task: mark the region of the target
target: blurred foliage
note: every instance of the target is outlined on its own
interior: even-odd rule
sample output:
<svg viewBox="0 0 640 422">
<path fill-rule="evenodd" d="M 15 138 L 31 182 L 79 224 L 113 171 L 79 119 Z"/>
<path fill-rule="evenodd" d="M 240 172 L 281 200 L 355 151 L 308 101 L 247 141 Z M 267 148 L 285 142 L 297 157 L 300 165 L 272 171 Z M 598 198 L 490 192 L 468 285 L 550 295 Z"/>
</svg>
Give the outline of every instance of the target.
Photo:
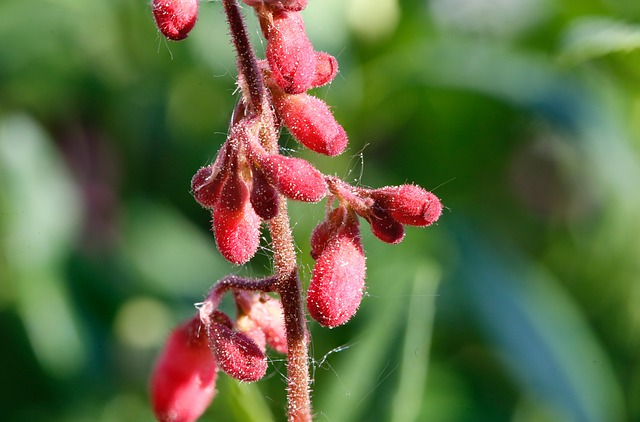
<svg viewBox="0 0 640 422">
<path fill-rule="evenodd" d="M 436 227 L 410 230 L 402 245 L 383 245 L 366 232 L 363 237 L 369 260 L 368 293 L 357 316 L 348 325 L 329 331 L 311 323 L 315 406 L 318 421 L 586 421 L 595 422 L 640 421 L 640 17 L 640 2 L 629 0 L 324 0 L 311 0 L 305 13 L 308 30 L 317 48 L 337 55 L 342 71 L 332 85 L 316 93 L 327 100 L 351 137 L 350 150 L 335 160 L 292 151 L 315 161 L 321 170 L 369 186 L 415 182 L 436 192 L 448 209 Z M 263 274 L 272 266 L 266 249 L 248 268 L 235 268 L 221 260 L 208 227 L 209 217 L 189 195 L 189 180 L 198 167 L 211 161 L 224 138 L 234 100 L 234 60 L 219 2 L 202 2 L 198 25 L 186 42 L 169 43 L 158 37 L 147 1 L 0 0 L 0 406 L 3 421 L 152 421 L 146 390 L 150 366 L 170 327 L 190 315 L 211 284 L 226 273 Z M 267 379 L 251 386 L 220 377 L 217 396 L 203 421 L 257 421 L 284 420 L 284 358 L 274 354 Z M 310 273 L 308 235 L 322 215 L 322 206 L 291 204 L 304 277 Z M 259 54 L 264 50 L 253 17 L 249 19 Z"/>
</svg>

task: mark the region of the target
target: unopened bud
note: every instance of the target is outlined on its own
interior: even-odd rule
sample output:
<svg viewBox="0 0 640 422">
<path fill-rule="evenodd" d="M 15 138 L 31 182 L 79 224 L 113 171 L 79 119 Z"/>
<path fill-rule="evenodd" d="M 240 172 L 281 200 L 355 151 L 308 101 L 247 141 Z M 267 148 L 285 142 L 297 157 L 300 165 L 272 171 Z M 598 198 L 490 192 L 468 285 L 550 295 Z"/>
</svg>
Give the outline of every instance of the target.
<svg viewBox="0 0 640 422">
<path fill-rule="evenodd" d="M 323 326 L 334 327 L 344 324 L 355 314 L 363 296 L 366 266 L 364 253 L 361 242 L 357 217 L 351 213 L 344 224 L 330 240 L 318 258 L 313 271 L 307 295 L 307 305 L 310 315 Z"/>
<path fill-rule="evenodd" d="M 273 19 L 268 29 L 266 55 L 274 80 L 281 90 L 287 93 L 295 94 L 304 92 L 310 88 L 315 77 L 316 63 L 315 51 L 306 34 L 302 16 L 297 12 L 289 12 L 283 11 L 273 13 Z"/>
<path fill-rule="evenodd" d="M 265 175 L 270 182 L 275 185 L 278 191 L 288 198 L 299 201 L 308 202 L 318 202 L 327 195 L 327 186 L 323 175 L 312 165 L 306 160 L 299 158 L 289 157 L 277 154 L 263 156 L 259 158 L 260 164 Z"/>
<path fill-rule="evenodd" d="M 247 186 L 239 174 L 233 173 L 227 179 L 221 191 L 219 199 L 213 211 L 213 228 L 218 249 L 227 260 L 238 265 L 244 264 L 254 256 L 259 246 L 261 220 L 254 210 L 249 200 L 249 194 Z"/>
<path fill-rule="evenodd" d="M 310 241 L 311 247 L 310 255 L 316 261 L 321 254 L 331 238 L 333 236 L 343 223 L 347 211 L 345 207 L 339 206 L 331 211 L 321 223 L 313 230 Z"/>
<path fill-rule="evenodd" d="M 403 224 L 418 226 L 427 226 L 437 221 L 442 212 L 442 205 L 439 199 L 432 193 L 427 191 L 419 186 L 411 184 L 381 188 L 372 191 L 371 195 L 394 219 Z"/>
<path fill-rule="evenodd" d="M 404 226 L 393 218 L 386 210 L 379 208 L 375 205 L 365 217 L 369 223 L 373 234 L 379 239 L 387 243 L 394 244 L 400 243 L 403 239 L 405 234 Z"/>
<path fill-rule="evenodd" d="M 163 35 L 169 39 L 177 41 L 186 38 L 196 23 L 198 12 L 198 0 L 153 0 L 152 4 L 154 17 L 158 28 Z"/>
<path fill-rule="evenodd" d="M 215 386 L 217 374 L 217 368 L 214 356 L 210 349 L 206 334 L 199 320 L 195 318 L 178 327 L 172 331 L 163 350 L 154 367 L 151 380 L 151 396 L 155 415 L 159 422 L 191 422 L 198 419 L 210 403 L 215 394 Z"/>
<path fill-rule="evenodd" d="M 278 212 L 278 192 L 269 182 L 263 172 L 258 168 L 252 165 L 252 177 L 253 179 L 250 197 L 250 201 L 255 212 L 264 220 L 269 220 L 275 217 Z"/>
<path fill-rule="evenodd" d="M 221 370 L 232 377 L 241 381 L 252 382 L 256 381 L 263 377 L 266 372 L 267 364 L 266 358 L 263 352 L 260 348 L 247 334 L 233 330 L 226 326 L 217 322 L 214 322 L 210 325 L 208 333 L 211 347 L 214 353 Z"/>
<path fill-rule="evenodd" d="M 315 75 L 312 84 L 313 89 L 330 83 L 334 79 L 338 72 L 338 63 L 335 57 L 325 52 L 316 52 L 316 64 Z"/>
<path fill-rule="evenodd" d="M 306 147 L 316 152 L 330 156 L 338 155 L 345 150 L 348 140 L 346 133 L 342 127 L 335 119 L 326 103 L 315 97 L 306 94 L 290 95 L 276 95 L 274 104 L 285 125 L 296 139 Z"/>
<path fill-rule="evenodd" d="M 197 202 L 204 208 L 212 209 L 217 201 L 225 178 L 225 174 L 223 171 L 219 172 L 216 176 L 212 176 L 213 169 L 210 165 L 199 169 L 193 177 L 191 183 L 191 187 L 192 193 Z"/>
</svg>

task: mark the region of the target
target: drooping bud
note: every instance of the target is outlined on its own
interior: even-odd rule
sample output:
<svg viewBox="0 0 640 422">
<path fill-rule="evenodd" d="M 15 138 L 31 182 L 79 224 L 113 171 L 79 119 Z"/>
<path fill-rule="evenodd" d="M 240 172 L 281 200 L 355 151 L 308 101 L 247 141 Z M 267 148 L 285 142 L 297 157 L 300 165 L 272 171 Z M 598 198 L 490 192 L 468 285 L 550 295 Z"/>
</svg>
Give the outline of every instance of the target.
<svg viewBox="0 0 640 422">
<path fill-rule="evenodd" d="M 343 223 L 345 217 L 347 212 L 346 208 L 343 206 L 339 206 L 331 211 L 321 223 L 316 226 L 312 233 L 310 241 L 311 247 L 310 255 L 316 261 L 325 248 L 329 240 L 336 232 Z"/>
<path fill-rule="evenodd" d="M 225 173 L 221 171 L 215 176 L 212 175 L 213 169 L 210 165 L 199 169 L 193 177 L 191 183 L 191 188 L 193 196 L 200 205 L 205 208 L 212 209 L 217 201 L 225 178 Z"/>
<path fill-rule="evenodd" d="M 277 189 L 281 193 L 288 198 L 299 201 L 308 202 L 318 202 L 327 195 L 327 186 L 323 175 L 312 165 L 306 160 L 299 158 L 289 157 L 277 154 L 263 156 L 259 158 L 259 162 L 266 177 Z"/>
<path fill-rule="evenodd" d="M 317 260 L 312 275 L 307 295 L 307 305 L 310 315 L 322 325 L 329 327 L 335 327 L 346 323 L 356 312 L 363 296 L 366 266 L 364 253 L 360 237 L 358 220 L 354 213 L 350 212 L 344 223 L 329 241 Z"/>
<path fill-rule="evenodd" d="M 198 318 L 193 318 L 172 331 L 162 352 L 157 361 L 153 370 L 150 387 L 154 413 L 159 422 L 191 422 L 197 420 L 208 406 L 215 395 L 215 385 L 217 374 L 217 368 L 214 356 L 209 347 L 208 339 Z"/>
<path fill-rule="evenodd" d="M 256 381 L 263 377 L 266 372 L 267 367 L 267 363 L 265 355 L 258 345 L 246 334 L 232 329 L 218 322 L 211 322 L 208 333 L 210 342 L 210 346 L 221 369 L 230 376 L 241 381 L 252 382 Z"/>
<path fill-rule="evenodd" d="M 305 94 L 298 95 L 283 95 L 275 96 L 274 101 L 275 106 L 285 125 L 296 139 L 306 147 L 316 152 L 330 156 L 334 156 L 343 152 L 346 147 L 348 140 L 346 133 L 342 127 L 335 119 L 326 103 L 315 97 Z"/>
<path fill-rule="evenodd" d="M 251 165 L 253 179 L 250 197 L 250 201 L 256 213 L 264 220 L 269 220 L 275 217 L 278 212 L 278 192 L 269 182 L 261 169 Z"/>
<path fill-rule="evenodd" d="M 394 219 L 403 224 L 418 226 L 427 226 L 437 221 L 442 212 L 442 205 L 438 198 L 432 193 L 427 191 L 419 186 L 411 184 L 380 188 L 371 192 L 371 197 L 375 199 Z"/>
<path fill-rule="evenodd" d="M 283 11 L 273 13 L 271 22 L 267 30 L 267 40 L 266 57 L 274 80 L 281 90 L 287 93 L 294 94 L 303 93 L 311 87 L 315 76 L 316 58 L 314 49 L 306 34 L 302 16 L 297 12 L 290 12 Z"/>
<path fill-rule="evenodd" d="M 393 218 L 385 209 L 379 208 L 376 203 L 365 216 L 370 225 L 373 234 L 379 239 L 387 243 L 394 244 L 400 243 L 403 239 L 405 234 L 404 226 Z"/>
<path fill-rule="evenodd" d="M 158 28 L 163 35 L 169 39 L 177 41 L 186 38 L 194 26 L 196 22 L 198 14 L 198 0 L 153 0 L 152 4 L 154 17 Z"/>
<path fill-rule="evenodd" d="M 325 52 L 316 52 L 316 64 L 315 75 L 312 84 L 312 88 L 320 87 L 329 83 L 334 79 L 338 72 L 338 63 L 335 57 Z"/>
<path fill-rule="evenodd" d="M 238 265 L 244 264 L 254 256 L 259 246 L 261 220 L 254 210 L 250 202 L 248 189 L 245 183 L 237 172 L 233 172 L 227 179 L 220 193 L 220 197 L 213 210 L 213 228 L 218 249 L 227 260 Z"/>
</svg>

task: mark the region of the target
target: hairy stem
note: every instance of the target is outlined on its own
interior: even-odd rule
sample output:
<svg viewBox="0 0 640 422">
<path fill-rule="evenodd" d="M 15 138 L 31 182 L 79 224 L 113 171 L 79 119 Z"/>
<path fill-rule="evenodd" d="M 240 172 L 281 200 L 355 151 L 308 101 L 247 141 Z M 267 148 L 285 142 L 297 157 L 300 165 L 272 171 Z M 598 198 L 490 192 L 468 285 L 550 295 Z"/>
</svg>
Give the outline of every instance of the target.
<svg viewBox="0 0 640 422">
<path fill-rule="evenodd" d="M 288 418 L 290 422 L 310 422 L 312 418 L 309 387 L 308 348 L 307 334 L 301 286 L 299 281 L 295 250 L 289 220 L 286 199 L 280 195 L 278 215 L 270 221 L 269 227 L 274 251 L 274 260 L 277 281 L 273 288 L 280 296 L 283 308 L 288 347 L 287 358 L 287 366 Z M 270 107 L 264 107 L 268 97 L 255 55 L 246 32 L 246 28 L 236 0 L 222 0 L 229 25 L 232 39 L 236 50 L 240 84 L 247 108 L 251 112 L 263 115 L 264 145 L 268 150 L 277 151 L 277 131 Z"/>
<path fill-rule="evenodd" d="M 276 289 L 281 299 L 284 315 L 288 349 L 287 358 L 287 371 L 288 421 L 293 422 L 311 422 L 311 408 L 309 384 L 308 349 L 306 322 L 304 312 L 301 285 L 298 275 L 294 245 L 288 215 L 286 199 L 281 196 L 279 202 L 279 210 L 277 216 L 269 222 L 274 251 L 274 261 L 277 273 L 278 281 Z"/>
<path fill-rule="evenodd" d="M 249 109 L 256 112 L 261 112 L 265 90 L 263 80 L 257 64 L 256 57 L 249 39 L 237 0 L 222 0 L 223 5 L 229 26 L 232 40 L 236 50 L 237 56 L 237 62 L 241 86 Z"/>
</svg>

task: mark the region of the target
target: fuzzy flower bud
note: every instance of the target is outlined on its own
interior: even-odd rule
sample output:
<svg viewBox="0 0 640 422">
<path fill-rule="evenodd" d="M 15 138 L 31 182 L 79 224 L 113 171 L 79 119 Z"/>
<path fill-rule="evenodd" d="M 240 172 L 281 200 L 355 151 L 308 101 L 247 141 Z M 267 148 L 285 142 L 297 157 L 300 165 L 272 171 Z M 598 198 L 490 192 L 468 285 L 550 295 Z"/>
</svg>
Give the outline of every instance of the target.
<svg viewBox="0 0 640 422">
<path fill-rule="evenodd" d="M 315 97 L 305 94 L 298 95 L 275 95 L 274 102 L 276 109 L 286 126 L 294 137 L 306 147 L 316 152 L 330 156 L 338 155 L 344 151 L 348 142 L 347 134 L 342 127 L 335 119 L 326 103 Z"/>
<path fill-rule="evenodd" d="M 164 348 L 155 365 L 151 379 L 151 394 L 154 412 L 159 422 L 191 422 L 197 420 L 210 403 L 215 393 L 215 385 L 217 374 L 217 368 L 215 358 L 209 347 L 206 335 L 199 320 L 195 318 L 173 330 Z"/>
<path fill-rule="evenodd" d="M 437 221 L 442 212 L 442 205 L 438 198 L 432 193 L 416 185 L 408 184 L 398 186 L 386 187 L 375 190 L 371 192 L 371 196 L 379 203 L 381 207 L 388 211 L 395 220 L 403 224 L 418 226 L 427 226 Z"/>
<path fill-rule="evenodd" d="M 250 201 L 255 212 L 264 220 L 269 220 L 275 217 L 278 212 L 278 191 L 270 184 L 265 175 L 259 168 L 252 166 L 252 171 L 253 179 L 250 197 Z"/>
<path fill-rule="evenodd" d="M 209 336 L 210 346 L 221 369 L 230 376 L 241 381 L 252 382 L 256 381 L 263 377 L 266 372 L 267 366 L 266 358 L 263 352 L 260 348 L 247 334 L 233 330 L 224 324 L 214 321 L 209 327 Z"/>
<path fill-rule="evenodd" d="M 258 294 L 245 291 L 239 291 L 235 293 L 236 303 L 242 316 L 237 321 L 237 326 L 242 326 L 241 330 L 247 332 L 253 339 L 254 327 L 257 327 L 263 334 L 263 339 L 272 348 L 280 353 L 287 353 L 287 347 L 286 332 L 284 322 L 284 316 L 281 301 L 263 294 Z M 258 334 L 257 338 L 259 341 L 260 337 Z"/>
<path fill-rule="evenodd" d="M 163 35 L 169 39 L 177 41 L 186 38 L 196 23 L 198 12 L 198 0 L 153 0 L 153 14 L 158 28 Z"/>
<path fill-rule="evenodd" d="M 373 234 L 379 239 L 387 243 L 394 244 L 400 243 L 403 239 L 405 234 L 404 226 L 393 218 L 387 211 L 374 205 L 370 211 L 365 217 L 369 223 Z"/>
<path fill-rule="evenodd" d="M 313 259 L 317 260 L 331 238 L 341 226 L 346 215 L 346 208 L 341 206 L 336 208 L 327 214 L 326 218 L 313 230 L 310 241 L 311 249 L 310 254 Z"/>
<path fill-rule="evenodd" d="M 330 239 L 317 260 L 312 275 L 307 295 L 307 305 L 310 315 L 323 326 L 334 327 L 344 324 L 354 315 L 362 299 L 364 288 L 366 264 L 360 237 L 358 219 L 353 213 L 349 213 L 344 223 Z"/>
<path fill-rule="evenodd" d="M 327 195 L 327 186 L 323 175 L 312 165 L 306 160 L 299 158 L 289 157 L 277 154 L 271 155 L 265 155 L 259 158 L 259 162 L 265 175 L 270 182 L 275 185 L 278 191 L 287 197 L 294 200 L 306 202 L 318 202 Z"/>
<path fill-rule="evenodd" d="M 314 49 L 306 34 L 303 19 L 299 13 L 282 11 L 273 13 L 273 18 L 267 30 L 267 40 L 266 57 L 274 80 L 281 90 L 287 93 L 294 94 L 302 93 L 310 88 L 315 77 L 316 67 L 316 58 Z"/>
<path fill-rule="evenodd" d="M 219 172 L 216 176 L 212 176 L 213 169 L 210 165 L 199 169 L 193 177 L 191 183 L 191 188 L 193 196 L 200 205 L 205 208 L 212 209 L 217 201 L 225 178 L 225 172 L 223 171 Z"/>
<path fill-rule="evenodd" d="M 316 52 L 316 64 L 315 75 L 312 84 L 313 88 L 319 87 L 328 84 L 334 79 L 338 72 L 338 63 L 335 57 L 325 52 Z"/>
<path fill-rule="evenodd" d="M 219 199 L 213 211 L 213 228 L 218 249 L 227 260 L 238 265 L 244 264 L 254 256 L 259 246 L 261 220 L 251 205 L 247 186 L 238 173 L 234 172 L 227 179 L 221 191 Z"/>
</svg>

